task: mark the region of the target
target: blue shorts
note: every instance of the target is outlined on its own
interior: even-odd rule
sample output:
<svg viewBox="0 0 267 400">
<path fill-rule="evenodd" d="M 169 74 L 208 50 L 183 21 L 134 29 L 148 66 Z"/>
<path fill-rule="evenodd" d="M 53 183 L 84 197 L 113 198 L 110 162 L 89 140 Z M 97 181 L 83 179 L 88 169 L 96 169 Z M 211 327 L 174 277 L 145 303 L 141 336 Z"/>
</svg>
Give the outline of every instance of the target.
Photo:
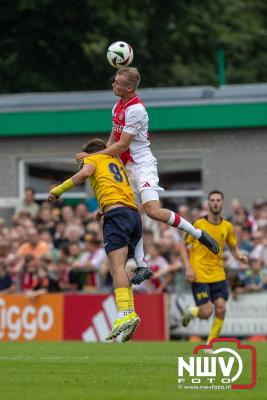
<svg viewBox="0 0 267 400">
<path fill-rule="evenodd" d="M 138 211 L 128 207 L 119 207 L 111 210 L 107 212 L 104 216 L 103 234 L 104 238 L 104 247 L 107 254 L 108 254 L 112 251 L 128 246 L 128 258 L 134 258 L 135 247 L 142 236 L 142 222 Z"/>
<path fill-rule="evenodd" d="M 192 285 L 192 289 L 195 302 L 197 306 L 203 305 L 209 301 L 215 302 L 213 301 L 217 299 L 222 298 L 228 301 L 229 294 L 228 290 L 228 286 L 226 280 L 225 280 L 213 283 L 199 283 L 193 282 Z"/>
</svg>

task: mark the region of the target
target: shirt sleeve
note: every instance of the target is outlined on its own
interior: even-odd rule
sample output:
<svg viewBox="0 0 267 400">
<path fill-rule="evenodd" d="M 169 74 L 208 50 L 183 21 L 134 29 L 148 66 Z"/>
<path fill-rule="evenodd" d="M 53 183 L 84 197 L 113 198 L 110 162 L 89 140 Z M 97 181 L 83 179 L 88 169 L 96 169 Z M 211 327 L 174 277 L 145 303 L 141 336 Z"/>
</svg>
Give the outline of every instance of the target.
<svg viewBox="0 0 267 400">
<path fill-rule="evenodd" d="M 125 125 L 123 129 L 123 132 L 136 136 L 138 133 L 142 128 L 144 121 L 146 117 L 146 112 L 143 106 L 144 105 L 139 104 L 128 108 L 125 115 Z"/>
<path fill-rule="evenodd" d="M 226 240 L 226 242 L 230 248 L 235 247 L 237 244 L 237 240 L 234 232 L 234 228 L 232 224 L 230 223 L 229 222 L 228 234 Z"/>
</svg>

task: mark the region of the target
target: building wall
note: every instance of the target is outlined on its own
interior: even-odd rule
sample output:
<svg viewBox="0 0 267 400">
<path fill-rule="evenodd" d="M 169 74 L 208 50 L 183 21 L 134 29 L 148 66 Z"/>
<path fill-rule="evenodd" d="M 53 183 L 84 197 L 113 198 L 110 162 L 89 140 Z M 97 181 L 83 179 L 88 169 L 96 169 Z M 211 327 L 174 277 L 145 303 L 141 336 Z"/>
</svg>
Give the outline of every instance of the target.
<svg viewBox="0 0 267 400">
<path fill-rule="evenodd" d="M 249 129 L 213 131 L 168 133 L 153 136 L 153 148 L 155 152 L 160 152 L 166 148 L 177 149 L 178 153 L 189 152 L 203 157 L 203 189 L 206 194 L 213 189 L 217 189 L 223 191 L 225 195 L 225 204 L 227 209 L 232 198 L 238 198 L 249 208 L 254 200 L 260 198 L 267 198 L 267 128 L 261 129 Z"/>
<path fill-rule="evenodd" d="M 266 165 L 267 153 L 267 128 L 260 129 L 244 129 L 212 131 L 152 133 L 152 149 L 156 156 L 170 151 L 178 156 L 188 155 L 203 158 L 203 187 L 205 194 L 216 188 L 225 192 L 227 208 L 231 198 L 239 198 L 246 206 L 250 207 L 253 201 L 258 198 L 267 198 L 267 169 Z M 0 177 L 1 197 L 18 197 L 18 161 L 22 159 L 52 157 L 73 157 L 81 147 L 92 135 L 29 137 L 0 138 Z M 107 140 L 107 135 L 96 135 Z"/>
</svg>

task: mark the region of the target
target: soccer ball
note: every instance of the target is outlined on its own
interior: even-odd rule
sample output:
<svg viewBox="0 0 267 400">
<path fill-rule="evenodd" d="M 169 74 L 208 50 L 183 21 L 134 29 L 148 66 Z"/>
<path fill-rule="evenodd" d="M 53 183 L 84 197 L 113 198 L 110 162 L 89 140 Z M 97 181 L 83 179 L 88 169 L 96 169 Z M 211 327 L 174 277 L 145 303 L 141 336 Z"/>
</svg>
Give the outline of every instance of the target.
<svg viewBox="0 0 267 400">
<path fill-rule="evenodd" d="M 121 41 L 118 41 L 113 43 L 108 47 L 107 54 L 107 58 L 110 65 L 116 68 L 119 68 L 124 66 L 128 66 L 132 62 L 133 58 L 133 50 L 131 46 L 125 42 Z"/>
</svg>

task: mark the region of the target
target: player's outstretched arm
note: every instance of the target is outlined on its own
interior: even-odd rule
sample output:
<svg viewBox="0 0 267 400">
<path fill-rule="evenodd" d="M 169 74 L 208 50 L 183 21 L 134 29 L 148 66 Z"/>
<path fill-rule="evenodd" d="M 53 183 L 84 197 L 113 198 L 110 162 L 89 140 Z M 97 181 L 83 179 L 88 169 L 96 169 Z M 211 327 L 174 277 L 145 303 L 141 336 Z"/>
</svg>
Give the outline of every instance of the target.
<svg viewBox="0 0 267 400">
<path fill-rule="evenodd" d="M 84 159 L 84 158 L 88 157 L 88 153 L 87 153 L 84 151 L 81 152 L 76 154 L 75 156 L 75 160 L 80 164 Z M 109 138 L 107 142 L 107 147 L 110 146 L 115 143 L 115 138 L 112 130 L 109 137 Z"/>
<path fill-rule="evenodd" d="M 98 152 L 97 153 L 97 154 L 101 154 L 113 156 L 118 156 L 122 153 L 126 151 L 129 147 L 135 136 L 124 132 L 122 132 L 121 136 L 119 141 L 110 145 L 110 146 L 105 149 Z M 88 153 L 83 152 L 76 154 L 75 158 L 77 162 L 81 162 L 85 157 L 88 157 Z"/>
<path fill-rule="evenodd" d="M 48 199 L 50 201 L 54 200 L 55 198 L 59 198 L 63 193 L 69 190 L 74 187 L 79 185 L 85 181 L 88 177 L 92 176 L 95 170 L 95 168 L 94 164 L 85 164 L 81 170 L 70 178 L 65 181 L 61 184 L 51 190 L 49 194 Z"/>
<path fill-rule="evenodd" d="M 104 154 L 112 156 L 118 156 L 122 153 L 126 151 L 129 147 L 135 136 L 134 135 L 123 132 L 122 132 L 121 136 L 118 142 L 115 143 L 105 149 L 100 151 L 99 153 L 102 154 Z"/>
</svg>

